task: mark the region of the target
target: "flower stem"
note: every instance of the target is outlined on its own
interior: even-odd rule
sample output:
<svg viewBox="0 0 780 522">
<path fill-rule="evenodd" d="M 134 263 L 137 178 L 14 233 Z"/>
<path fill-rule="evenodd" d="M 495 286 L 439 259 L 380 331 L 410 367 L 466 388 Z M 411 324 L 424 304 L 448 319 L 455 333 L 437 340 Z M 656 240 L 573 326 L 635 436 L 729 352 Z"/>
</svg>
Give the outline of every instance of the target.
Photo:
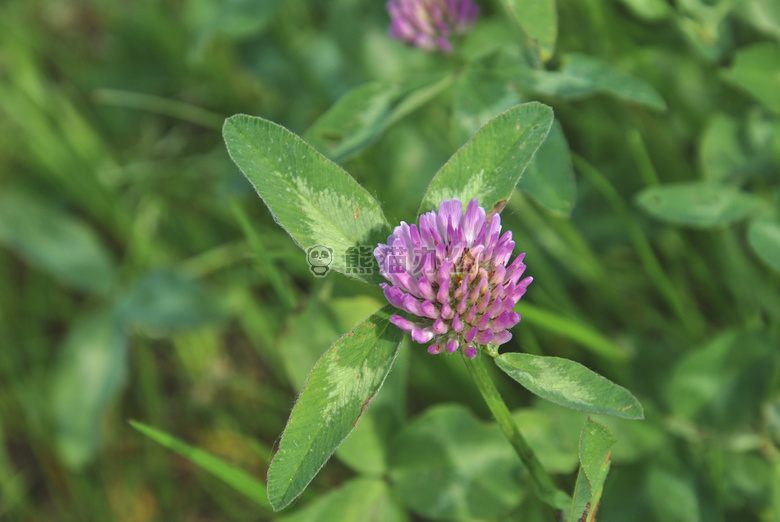
<svg viewBox="0 0 780 522">
<path fill-rule="evenodd" d="M 470 359 L 464 355 L 463 359 L 469 372 L 502 431 L 507 438 L 526 467 L 536 486 L 537 494 L 542 501 L 557 509 L 569 509 L 572 499 L 565 493 L 556 487 L 547 471 L 536 456 L 533 450 L 528 444 L 513 419 L 510 412 L 487 371 L 481 357 Z"/>
</svg>

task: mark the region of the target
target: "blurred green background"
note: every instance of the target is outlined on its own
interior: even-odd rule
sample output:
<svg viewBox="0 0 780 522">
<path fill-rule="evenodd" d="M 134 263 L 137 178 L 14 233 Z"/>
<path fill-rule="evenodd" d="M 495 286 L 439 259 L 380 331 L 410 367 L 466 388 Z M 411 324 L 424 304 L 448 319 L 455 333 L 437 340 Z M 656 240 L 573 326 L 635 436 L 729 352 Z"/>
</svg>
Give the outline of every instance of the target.
<svg viewBox="0 0 780 522">
<path fill-rule="evenodd" d="M 318 280 L 309 273 L 305 255 L 277 225 L 227 155 L 220 132 L 224 118 L 237 112 L 263 116 L 303 135 L 344 93 L 369 81 L 385 84 L 461 67 L 456 58 L 426 54 L 388 39 L 384 1 L 348 0 L 135 0 L 2 0 L 0 15 L 0 520 L 183 521 L 275 519 L 265 508 L 132 428 L 126 421 L 133 418 L 204 449 L 261 480 L 308 369 L 334 340 L 382 304 L 380 290 L 335 274 Z M 463 81 L 428 93 L 341 162 L 381 202 L 391 223 L 414 219 L 421 196 L 434 173 L 482 121 L 522 100 L 539 100 L 554 106 L 564 149 L 533 168 L 577 180 L 550 196 L 523 184 L 503 214 L 535 279 L 509 349 L 576 359 L 633 391 L 644 403 L 647 421 L 610 423 L 619 441 L 600 510 L 600 520 L 701 520 L 780 521 L 780 223 L 780 5 L 774 0 L 575 0 L 557 4 L 557 44 L 545 59 L 547 70 L 594 75 L 591 86 L 575 93 L 522 65 L 523 48 L 499 2 L 482 4 L 485 28 L 468 40 Z M 346 492 L 339 502 L 354 506 L 353 518 L 305 511 L 357 474 L 395 484 L 392 500 L 418 514 L 397 514 L 399 520 L 449 519 L 397 484 L 416 479 L 393 467 L 391 449 L 366 450 L 376 438 L 388 448 L 415 435 L 408 421 L 442 403 L 459 403 L 489 418 L 458 358 L 430 357 L 418 346 L 406 345 L 387 394 L 397 418 L 372 423 L 383 436 L 361 438 L 330 462 L 294 507 L 300 520 L 367 520 L 366 507 Z M 499 386 L 530 432 L 568 489 L 576 476 L 576 440 L 584 415 L 541 404 L 505 378 Z M 691 211 L 689 198 L 657 191 L 671 183 L 710 180 L 725 188 Z M 523 493 L 504 520 L 545 520 L 533 497 Z M 611 70 L 597 74 L 569 53 L 596 57 Z"/>
</svg>

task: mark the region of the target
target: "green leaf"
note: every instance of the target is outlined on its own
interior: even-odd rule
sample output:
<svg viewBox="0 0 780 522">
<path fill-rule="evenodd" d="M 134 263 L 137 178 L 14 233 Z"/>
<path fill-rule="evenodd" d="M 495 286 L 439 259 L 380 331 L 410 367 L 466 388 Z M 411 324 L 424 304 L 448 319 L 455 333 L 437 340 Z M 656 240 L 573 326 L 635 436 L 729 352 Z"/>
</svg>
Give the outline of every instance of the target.
<svg viewBox="0 0 780 522">
<path fill-rule="evenodd" d="M 117 305 L 117 315 L 124 325 L 140 328 L 154 335 L 163 335 L 186 329 L 194 329 L 221 319 L 223 315 L 220 309 L 215 303 L 215 297 L 196 281 L 172 270 L 159 270 L 142 275 L 119 299 Z"/>
<path fill-rule="evenodd" d="M 348 266 L 347 251 L 350 247 L 371 246 L 371 251 L 378 242 L 384 242 L 389 234 L 389 225 L 375 199 L 341 168 L 327 159 L 298 137 L 284 128 L 264 119 L 243 115 L 236 115 L 226 119 L 223 134 L 230 156 L 250 181 L 277 221 L 304 251 L 316 245 L 324 245 L 334 250 L 330 268 L 370 283 L 377 283 L 382 280 L 372 254 L 365 259 L 369 267 L 364 269 Z"/>
<path fill-rule="evenodd" d="M 670 409 L 676 416 L 693 422 L 726 430 L 733 431 L 757 421 L 761 402 L 771 382 L 772 375 L 780 360 L 776 340 L 764 332 L 730 331 L 718 337 L 709 344 L 690 353 L 678 363 L 672 372 L 669 381 L 664 388 Z"/>
<path fill-rule="evenodd" d="M 746 48 L 742 48 L 736 53 L 735 62 L 732 69 L 723 71 L 723 77 L 740 87 L 749 93 L 775 114 L 780 115 L 780 98 L 777 94 L 777 88 L 780 83 L 780 45 L 771 43 L 759 43 Z"/>
<path fill-rule="evenodd" d="M 641 104 L 657 110 L 666 110 L 666 104 L 660 94 L 647 82 L 633 75 L 620 71 L 601 59 L 586 55 L 573 53 L 564 56 L 562 72 L 567 76 L 584 80 L 590 83 L 596 91 L 610 94 L 620 99 Z"/>
<path fill-rule="evenodd" d="M 534 42 L 541 61 L 546 62 L 553 56 L 557 39 L 558 25 L 556 5 L 555 0 L 504 0 L 504 4 L 514 20 L 528 37 Z"/>
<path fill-rule="evenodd" d="M 579 363 L 566 359 L 518 353 L 505 353 L 495 359 L 496 365 L 513 379 L 537 395 L 554 403 L 574 409 L 594 413 L 601 413 L 631 419 L 644 419 L 642 405 L 629 391 L 590 370 Z"/>
<path fill-rule="evenodd" d="M 402 426 L 405 414 L 406 388 L 406 376 L 408 372 L 409 353 L 412 348 L 410 336 L 405 336 L 397 358 L 382 387 L 382 392 L 371 403 L 353 432 L 336 451 L 336 457 L 356 472 L 364 476 L 383 477 L 387 471 L 389 461 L 388 454 L 390 442 Z"/>
<path fill-rule="evenodd" d="M 512 417 L 516 424 L 521 427 L 522 433 L 531 447 L 533 448 L 544 468 L 551 474 L 567 474 L 573 472 L 577 466 L 576 448 L 575 444 L 582 420 L 578 416 L 573 431 L 569 430 L 566 423 L 569 419 L 564 417 L 561 412 L 571 416 L 585 414 L 557 407 L 557 411 L 548 410 L 543 412 L 537 408 L 526 408 L 512 411 Z M 627 423 L 633 425 L 638 423 Z"/>
<path fill-rule="evenodd" d="M 49 273 L 61 282 L 82 290 L 94 293 L 106 293 L 114 285 L 115 271 L 113 260 L 99 238 L 86 223 L 72 216 L 48 202 L 25 192 L 5 188 L 0 194 L 0 241 L 30 264 Z"/>
<path fill-rule="evenodd" d="M 576 186 L 575 175 L 571 161 L 568 144 L 559 123 L 555 121 L 547 138 L 541 146 L 518 183 L 518 189 L 527 193 L 540 204 L 555 213 L 566 216 L 570 215 L 576 200 Z"/>
<path fill-rule="evenodd" d="M 482 126 L 497 114 L 506 111 L 520 103 L 521 98 L 515 87 L 509 82 L 487 70 L 468 68 L 459 75 L 454 85 L 454 92 L 452 124 L 455 138 L 459 144 L 466 141 Z"/>
<path fill-rule="evenodd" d="M 647 476 L 647 493 L 651 501 L 650 503 L 655 519 L 671 522 L 698 522 L 702 520 L 696 492 L 696 485 L 690 476 L 684 477 L 657 466 L 653 466 Z M 732 471 L 730 469 L 727 475 L 731 475 Z"/>
<path fill-rule="evenodd" d="M 392 105 L 399 95 L 399 86 L 376 82 L 359 85 L 347 93 L 328 109 L 304 134 L 303 138 L 315 148 L 334 161 L 338 162 L 360 151 L 376 139 L 387 124 Z"/>
<path fill-rule="evenodd" d="M 754 114 L 743 122 L 729 116 L 719 113 L 712 117 L 702 137 L 699 153 L 702 169 L 707 179 L 717 182 L 728 182 L 735 181 L 740 183 L 747 179 L 763 176 L 771 177 L 774 173 L 773 148 L 773 140 L 775 132 L 772 122 Z"/>
<path fill-rule="evenodd" d="M 277 522 L 407 522 L 408 517 L 405 511 L 392 496 L 390 488 L 384 480 L 363 478 L 355 478 L 346 483 L 343 487 L 321 497 L 309 505 L 294 513 L 278 519 Z"/>
<path fill-rule="evenodd" d="M 651 22 L 656 22 L 667 18 L 673 11 L 670 5 L 663 0 L 619 0 L 626 6 L 637 16 L 642 19 Z"/>
<path fill-rule="evenodd" d="M 736 11 L 744 21 L 752 25 L 757 29 L 772 37 L 780 43 L 780 4 L 775 0 L 745 0 L 736 5 Z"/>
<path fill-rule="evenodd" d="M 284 508 L 302 492 L 336 449 L 353 429 L 382 385 L 395 359 L 403 332 L 391 324 L 389 319 L 393 308 L 388 305 L 358 325 L 335 343 L 313 368 L 308 380 L 293 409 L 278 450 L 270 466 L 268 474 L 268 496 L 271 506 L 276 510 Z"/>
<path fill-rule="evenodd" d="M 348 92 L 325 112 L 306 132 L 303 137 L 306 141 L 333 161 L 340 162 L 359 152 L 374 142 L 388 126 L 427 102 L 451 83 L 451 77 L 436 75 L 432 77 L 416 78 L 401 84 L 393 84 L 374 82 L 361 85 Z"/>
<path fill-rule="evenodd" d="M 756 219 L 750 223 L 748 230 L 748 242 L 753 250 L 764 262 L 775 270 L 780 272 L 780 224 L 777 220 L 763 219 Z"/>
<path fill-rule="evenodd" d="M 611 433 L 608 428 L 588 418 L 583 426 L 580 438 L 579 454 L 581 467 L 576 481 L 572 506 L 568 522 L 595 522 L 599 502 L 602 495 L 604 483 L 610 467 L 611 450 L 617 441 Z"/>
<path fill-rule="evenodd" d="M 498 204 L 508 200 L 524 171 L 547 136 L 553 121 L 553 113 L 551 107 L 535 102 L 517 106 L 495 117 L 476 132 L 469 141 L 450 158 L 433 179 L 422 202 L 421 211 L 437 208 L 441 200 L 457 198 L 464 202 L 477 198 L 481 206 L 489 210 Z"/>
<path fill-rule="evenodd" d="M 503 72 L 524 86 L 542 93 L 562 96 L 568 98 L 577 98 L 597 93 L 609 94 L 619 99 L 640 104 L 656 110 L 666 110 L 666 104 L 660 94 L 647 82 L 633 75 L 620 71 L 601 59 L 583 54 L 567 54 L 562 57 L 562 67 L 560 71 L 549 71 L 532 69 L 524 67 L 511 69 Z"/>
<path fill-rule="evenodd" d="M 210 473 L 258 505 L 264 508 L 270 508 L 266 496 L 264 484 L 243 471 L 227 463 L 204 450 L 191 446 L 168 434 L 139 422 L 130 420 L 130 425 L 137 430 L 163 446 L 186 458 L 194 464 Z"/>
<path fill-rule="evenodd" d="M 734 187 L 705 182 L 684 182 L 651 187 L 644 189 L 637 197 L 637 204 L 652 216 L 670 223 L 700 228 L 711 228 L 729 225 L 744 219 L 761 208 L 761 200 Z"/>
<path fill-rule="evenodd" d="M 65 464 L 77 470 L 90 461 L 96 452 L 100 441 L 100 425 L 106 411 L 124 385 L 127 371 L 127 338 L 110 313 L 105 313 L 83 318 L 72 326 L 61 352 L 54 376 L 51 392 L 51 405 L 54 422 L 56 447 Z"/>
<path fill-rule="evenodd" d="M 465 406 L 455 404 L 432 407 L 402 429 L 393 443 L 390 457 L 391 466 L 390 475 L 394 488 L 406 506 L 424 517 L 436 520 L 461 521 L 478 519 L 493 520 L 506 515 L 518 506 L 524 495 L 522 477 L 525 472 L 520 461 L 496 424 L 480 422 Z"/>
</svg>

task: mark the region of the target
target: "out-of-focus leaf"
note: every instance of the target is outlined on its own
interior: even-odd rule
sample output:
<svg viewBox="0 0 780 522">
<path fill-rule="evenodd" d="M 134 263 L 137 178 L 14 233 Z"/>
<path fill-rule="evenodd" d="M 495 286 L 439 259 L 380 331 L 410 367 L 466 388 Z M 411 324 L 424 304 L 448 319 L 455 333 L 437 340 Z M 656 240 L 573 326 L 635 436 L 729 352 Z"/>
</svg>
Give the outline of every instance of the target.
<svg viewBox="0 0 780 522">
<path fill-rule="evenodd" d="M 773 465 L 757 451 L 753 452 L 739 451 L 741 452 L 724 452 L 723 459 L 723 464 L 728 473 L 724 473 L 724 504 L 733 509 L 739 509 L 751 504 L 756 505 L 768 505 L 773 491 L 767 485 L 773 483 Z"/>
<path fill-rule="evenodd" d="M 409 520 L 405 511 L 392 496 L 390 489 L 384 481 L 376 479 L 356 478 L 351 480 L 342 487 L 319 498 L 309 505 L 292 514 L 278 519 L 278 522 L 404 522 Z"/>
<path fill-rule="evenodd" d="M 496 365 L 509 376 L 535 394 L 556 404 L 582 411 L 612 415 L 629 419 L 644 419 L 642 405 L 629 391 L 590 370 L 582 365 L 567 359 L 518 353 L 505 353 L 495 358 Z"/>
<path fill-rule="evenodd" d="M 334 161 L 340 162 L 359 152 L 376 140 L 389 125 L 426 103 L 451 83 L 451 78 L 436 75 L 431 77 L 416 79 L 400 84 L 393 84 L 374 82 L 361 85 L 348 92 L 324 113 L 304 134 L 303 138 L 316 149 Z"/>
<path fill-rule="evenodd" d="M 507 514 L 519 504 L 524 494 L 521 479 L 523 472 L 522 464 L 496 425 L 479 422 L 468 409 L 460 405 L 440 405 L 429 409 L 401 430 L 392 445 L 390 474 L 394 488 L 406 506 L 424 517 L 442 521 L 494 520 Z"/>
<path fill-rule="evenodd" d="M 700 159 L 704 173 L 708 179 L 715 181 L 726 181 L 738 174 L 740 168 L 746 160 L 744 151 L 738 139 L 739 126 L 737 121 L 723 114 L 717 114 L 710 122 L 703 135 L 700 150 Z"/>
<path fill-rule="evenodd" d="M 197 60 L 203 60 L 208 45 L 212 38 L 219 36 L 238 41 L 260 34 L 267 28 L 270 20 L 282 0 L 264 0 L 260 2 L 253 0 L 223 0 L 214 2 L 191 2 L 189 6 L 190 14 L 190 21 L 197 33 L 190 55 Z"/>
<path fill-rule="evenodd" d="M 478 130 L 468 142 L 452 156 L 436 175 L 427 190 L 421 206 L 421 212 L 436 208 L 443 199 L 459 198 L 464 203 L 476 197 L 481 206 L 489 210 L 500 203 L 509 199 L 522 174 L 545 139 L 553 122 L 553 113 L 551 107 L 535 102 L 519 105 L 495 117 Z"/>
<path fill-rule="evenodd" d="M 398 98 L 400 89 L 398 85 L 375 82 L 361 85 L 348 92 L 325 112 L 306 132 L 303 137 L 308 143 L 334 161 L 340 161 L 359 151 L 377 138 L 379 134 L 386 126 L 393 102 Z"/>
<path fill-rule="evenodd" d="M 537 48 L 537 52 L 541 61 L 546 62 L 553 56 L 557 39 L 558 27 L 556 4 L 555 0 L 503 0 L 504 5 L 514 21 L 518 24 L 523 31 L 533 42 Z"/>
<path fill-rule="evenodd" d="M 571 423 L 559 413 L 564 410 L 567 414 L 572 410 L 558 408 L 558 412 L 527 408 L 513 411 L 512 417 L 521 430 L 523 435 L 534 450 L 542 464 L 551 473 L 559 473 L 568 474 L 576 469 L 578 462 L 576 454 L 576 443 L 582 419 L 576 417 L 574 431 L 568 429 Z M 575 412 L 571 412 L 573 417 L 579 415 Z"/>
<path fill-rule="evenodd" d="M 742 19 L 764 33 L 772 36 L 780 43 L 780 4 L 775 0 L 746 0 L 736 4 L 736 12 L 741 15 Z"/>
<path fill-rule="evenodd" d="M 583 426 L 580 438 L 579 448 L 580 468 L 575 486 L 571 511 L 569 517 L 569 522 L 592 522 L 596 520 L 596 514 L 606 478 L 611 464 L 610 460 L 612 448 L 617 441 L 608 428 L 588 418 Z"/>
<path fill-rule="evenodd" d="M 684 182 L 651 187 L 644 189 L 637 197 L 637 202 L 640 207 L 654 217 L 675 224 L 701 228 L 711 228 L 728 225 L 744 219 L 761 208 L 762 204 L 761 200 L 734 187 L 706 182 Z"/>
<path fill-rule="evenodd" d="M 130 420 L 130 425 L 137 430 L 163 446 L 186 458 L 199 467 L 210 473 L 224 482 L 241 494 L 263 508 L 270 509 L 267 498 L 264 484 L 243 471 L 205 451 L 187 444 L 176 438 L 166 433 L 136 421 Z"/>
<path fill-rule="evenodd" d="M 780 272 L 780 222 L 775 219 L 756 219 L 750 223 L 748 230 L 748 242 L 753 250 L 764 262 L 775 270 Z"/>
<path fill-rule="evenodd" d="M 780 45 L 773 43 L 760 43 L 739 50 L 736 54 L 734 65 L 730 70 L 723 71 L 724 77 L 749 93 L 775 114 L 780 115 L 780 98 L 777 91 L 780 80 Z"/>
<path fill-rule="evenodd" d="M 87 224 L 31 194 L 13 189 L 4 189 L 0 194 L 0 242 L 16 252 L 27 262 L 49 273 L 62 282 L 78 289 L 96 293 L 105 293 L 113 286 L 115 275 L 113 260 L 99 238 Z"/>
<path fill-rule="evenodd" d="M 342 442 L 351 432 L 382 385 L 395 359 L 403 332 L 389 322 L 391 308 L 389 304 L 339 339 L 315 365 L 293 409 L 278 450 L 269 468 L 267 485 L 269 501 L 274 510 L 282 509 L 295 499 L 306 487 Z"/>
<path fill-rule="evenodd" d="M 679 417 L 698 423 L 730 430 L 735 430 L 757 416 L 762 397 L 779 360 L 776 342 L 769 336 L 760 332 L 732 331 L 720 336 L 710 343 L 686 356 L 674 369 L 669 382 L 665 388 L 669 409 Z"/>
<path fill-rule="evenodd" d="M 497 114 L 504 112 L 520 103 L 521 99 L 517 91 L 510 83 L 495 75 L 491 71 L 469 68 L 459 75 L 454 85 L 453 115 L 451 120 L 454 128 L 454 136 L 459 144 L 465 142 L 482 126 Z"/>
<path fill-rule="evenodd" d="M 685 478 L 655 465 L 650 472 L 647 481 L 647 490 L 651 499 L 651 506 L 657 520 L 662 520 L 672 522 L 697 522 L 702 520 L 700 513 L 695 487 L 690 478 Z"/>
<path fill-rule="evenodd" d="M 582 54 L 569 54 L 564 56 L 563 61 L 564 65 L 562 71 L 567 76 L 586 80 L 590 82 L 595 90 L 610 94 L 620 99 L 641 104 L 657 110 L 666 110 L 666 104 L 662 97 L 650 84 L 639 78 L 614 68 L 606 62 L 594 57 Z"/>
<path fill-rule="evenodd" d="M 619 0 L 625 5 L 637 16 L 642 19 L 647 21 L 654 22 L 662 20 L 668 17 L 673 11 L 670 5 L 663 0 Z"/>
<path fill-rule="evenodd" d="M 512 45 L 514 38 L 511 27 L 502 19 L 498 19 L 482 18 L 469 32 L 464 38 L 458 50 L 463 56 L 466 63 L 476 63 L 482 58 Z"/>
<path fill-rule="evenodd" d="M 555 122 L 547 138 L 541 146 L 518 183 L 518 188 L 527 193 L 540 204 L 555 213 L 569 216 L 574 206 L 576 198 L 576 180 L 569 153 L 569 147 L 560 124 Z"/>
<path fill-rule="evenodd" d="M 159 335 L 169 334 L 179 330 L 196 328 L 220 319 L 222 315 L 220 308 L 215 304 L 215 297 L 197 282 L 177 272 L 168 269 L 147 273 L 134 283 L 120 298 L 117 305 L 117 315 L 125 325 L 142 328 L 152 334 Z"/>
<path fill-rule="evenodd" d="M 609 94 L 623 100 L 644 105 L 656 110 L 666 110 L 666 104 L 660 94 L 647 82 L 637 77 L 621 71 L 601 59 L 583 54 L 567 54 L 562 57 L 562 67 L 560 71 L 548 71 L 525 68 L 517 68 L 505 71 L 505 74 L 514 79 L 523 86 L 542 93 L 572 98 L 576 98 L 598 93 Z"/>
<path fill-rule="evenodd" d="M 739 121 L 724 114 L 717 114 L 713 116 L 703 134 L 699 154 L 702 168 L 707 179 L 718 182 L 729 181 L 743 182 L 745 180 L 758 177 L 770 177 L 774 175 L 775 167 L 773 156 L 773 142 L 775 132 L 774 123 L 754 113 L 749 115 L 745 121 Z"/>
<path fill-rule="evenodd" d="M 548 445 L 559 439 L 561 446 L 560 452 L 567 451 L 571 441 L 577 441 L 585 419 L 589 418 L 607 427 L 620 443 L 613 450 L 611 457 L 612 462 L 619 463 L 639 462 L 660 451 L 670 442 L 662 428 L 656 424 L 648 422 L 638 422 L 608 415 L 589 414 L 560 406 L 540 398 L 533 402 L 533 411 L 542 415 L 557 433 L 548 435 Z M 532 435 L 535 430 L 530 423 L 519 423 L 524 434 L 532 443 L 532 447 L 537 448 Z M 539 450 L 540 458 L 544 464 L 543 451 Z M 646 417 L 654 416 L 653 412 L 645 412 Z M 546 422 L 540 421 L 543 427 Z M 567 457 L 574 456 L 570 452 Z M 545 444 L 542 440 L 538 444 Z M 561 470 L 561 473 L 570 471 Z M 554 469 L 548 466 L 551 471 Z"/>
<path fill-rule="evenodd" d="M 127 360 L 127 338 L 111 314 L 104 313 L 84 318 L 72 326 L 61 352 L 54 376 L 51 392 L 51 406 L 54 419 L 56 448 L 67 466 L 78 469 L 90 461 L 97 451 L 100 439 L 100 424 L 107 409 L 125 383 Z"/>
<path fill-rule="evenodd" d="M 277 221 L 305 251 L 320 244 L 332 249 L 330 268 L 370 283 L 379 283 L 382 279 L 372 255 L 366 259 L 372 268 L 362 270 L 347 263 L 348 249 L 375 245 L 386 240 L 390 228 L 377 201 L 346 172 L 285 128 L 263 119 L 244 115 L 236 115 L 226 120 L 223 130 L 224 139 L 231 157 L 253 185 Z"/>
</svg>

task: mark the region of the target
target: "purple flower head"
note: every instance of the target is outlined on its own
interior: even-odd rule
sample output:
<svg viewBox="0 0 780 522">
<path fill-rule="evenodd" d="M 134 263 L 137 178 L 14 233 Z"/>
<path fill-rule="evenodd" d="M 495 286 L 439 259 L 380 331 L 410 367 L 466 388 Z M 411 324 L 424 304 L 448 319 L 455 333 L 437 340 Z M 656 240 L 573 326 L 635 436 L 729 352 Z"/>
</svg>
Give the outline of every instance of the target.
<svg viewBox="0 0 780 522">
<path fill-rule="evenodd" d="M 437 49 L 447 53 L 451 52 L 452 44 L 449 38 L 454 34 L 462 34 L 469 30 L 474 24 L 479 15 L 480 10 L 473 0 L 388 0 L 387 9 L 391 19 L 391 23 L 389 31 L 390 36 L 404 41 L 421 49 L 432 51 Z"/>
<path fill-rule="evenodd" d="M 460 346 L 471 359 L 477 355 L 477 345 L 500 345 L 511 339 L 512 335 L 508 330 L 520 321 L 520 315 L 512 310 L 532 281 L 531 276 L 520 280 L 526 266 L 523 262 L 524 254 L 520 254 L 507 266 L 515 246 L 510 230 L 501 235 L 500 215 L 495 214 L 489 220 L 475 198 L 471 200 L 464 215 L 461 202 L 457 199 L 441 201 L 438 212 L 432 211 L 420 216 L 419 225 L 402 222 L 388 238 L 387 244 L 379 244 L 374 251 L 381 273 L 390 283 L 381 284 L 388 302 L 416 317 L 411 320 L 398 315 L 391 316 L 391 322 L 410 334 L 414 341 L 429 345 L 428 353 L 455 352 Z"/>
</svg>

